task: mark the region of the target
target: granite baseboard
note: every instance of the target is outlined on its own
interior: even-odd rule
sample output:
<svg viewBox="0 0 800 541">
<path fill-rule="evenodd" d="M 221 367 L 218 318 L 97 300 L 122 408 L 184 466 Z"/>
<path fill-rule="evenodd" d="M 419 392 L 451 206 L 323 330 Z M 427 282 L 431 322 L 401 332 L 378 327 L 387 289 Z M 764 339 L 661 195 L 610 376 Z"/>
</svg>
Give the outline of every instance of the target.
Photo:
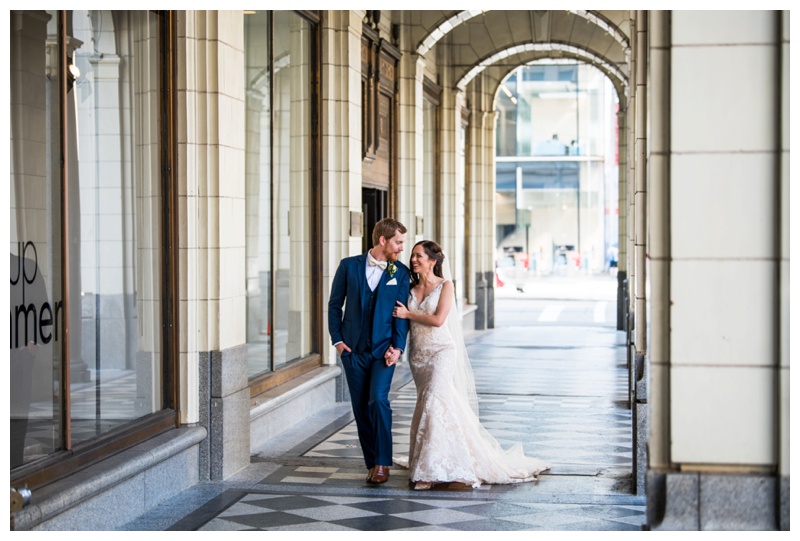
<svg viewBox="0 0 800 541">
<path fill-rule="evenodd" d="M 327 365 L 315 369 L 284 384 L 269 390 L 255 398 L 256 405 L 252 406 L 250 412 L 250 444 L 251 454 L 268 443 L 271 439 L 329 405 L 333 405 L 336 401 L 337 386 L 336 379 L 342 375 L 342 369 L 335 365 Z"/>
<path fill-rule="evenodd" d="M 33 492 L 30 504 L 12 517 L 12 530 L 56 531 L 81 530 L 87 531 L 112 530 L 127 523 L 160 503 L 197 483 L 199 446 L 208 433 L 201 427 L 184 427 L 162 434 Z"/>
<path fill-rule="evenodd" d="M 647 476 L 647 529 L 668 531 L 681 530 L 738 530 L 762 531 L 779 530 L 784 524 L 788 527 L 788 517 L 781 516 L 784 511 L 788 514 L 788 479 L 785 480 L 787 506 L 779 506 L 779 486 L 780 481 L 777 477 L 763 474 L 662 473 L 650 471 Z"/>
</svg>

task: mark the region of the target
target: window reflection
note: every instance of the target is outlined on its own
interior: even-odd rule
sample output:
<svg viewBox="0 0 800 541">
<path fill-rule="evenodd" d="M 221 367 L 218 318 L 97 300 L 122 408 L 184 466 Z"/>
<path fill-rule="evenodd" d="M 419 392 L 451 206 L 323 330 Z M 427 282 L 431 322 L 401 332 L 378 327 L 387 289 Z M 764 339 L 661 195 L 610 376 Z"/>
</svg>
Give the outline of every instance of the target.
<svg viewBox="0 0 800 541">
<path fill-rule="evenodd" d="M 310 127 L 311 25 L 296 13 L 284 11 L 260 12 L 245 16 L 247 108 L 247 201 L 247 333 L 249 372 L 251 377 L 280 367 L 311 352 L 311 289 L 310 184 L 311 180 Z"/>
<path fill-rule="evenodd" d="M 270 369 L 270 339 L 273 334 L 271 310 L 271 272 L 272 250 L 271 227 L 271 78 L 269 74 L 270 44 L 268 11 L 261 11 L 245 15 L 245 29 L 246 139 L 246 161 L 245 165 L 246 183 L 246 247 L 247 339 L 249 366 L 249 377 Z"/>
<path fill-rule="evenodd" d="M 160 82 L 157 74 L 161 59 L 158 16 L 147 11 L 68 11 L 66 47 L 72 73 L 66 98 L 67 204 L 70 213 L 62 219 L 60 156 L 61 130 L 58 13 L 15 11 L 12 15 L 11 60 L 11 382 L 12 468 L 58 451 L 64 442 L 61 413 L 67 401 L 60 393 L 62 374 L 61 350 L 67 330 L 69 338 L 70 424 L 72 444 L 82 442 L 164 408 L 161 346 L 161 257 Z M 61 289 L 63 270 L 68 270 L 68 304 Z M 67 251 L 62 253 L 62 224 L 68 223 Z"/>
<path fill-rule="evenodd" d="M 162 408 L 162 380 L 160 284 L 160 225 L 161 207 L 159 153 L 159 120 L 160 80 L 152 76 L 159 64 L 158 18 L 155 14 L 143 11 L 73 11 L 72 33 L 76 46 L 74 58 L 80 74 L 70 94 L 68 145 L 75 159 L 70 160 L 69 187 L 76 192 L 76 204 L 70 206 L 70 297 L 74 310 L 71 314 L 71 411 L 73 442 L 80 442 Z"/>
<path fill-rule="evenodd" d="M 11 149 L 10 218 L 10 405 L 11 469 L 52 453 L 60 448 L 61 434 L 59 423 L 61 405 L 56 392 L 60 385 L 61 346 L 65 337 L 63 299 L 61 288 L 61 238 L 58 121 L 60 116 L 57 42 L 47 40 L 55 34 L 56 22 L 53 13 L 11 11 L 10 114 Z"/>
</svg>

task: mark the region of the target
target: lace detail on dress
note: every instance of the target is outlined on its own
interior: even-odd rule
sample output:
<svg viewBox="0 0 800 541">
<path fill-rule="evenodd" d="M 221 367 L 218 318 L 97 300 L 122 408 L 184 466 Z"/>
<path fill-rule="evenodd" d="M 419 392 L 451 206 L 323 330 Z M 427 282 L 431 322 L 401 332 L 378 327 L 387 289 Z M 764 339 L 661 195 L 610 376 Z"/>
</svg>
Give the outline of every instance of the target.
<svg viewBox="0 0 800 541">
<path fill-rule="evenodd" d="M 453 339 L 446 326 L 436 327 L 411 321 L 409 333 L 409 352 L 413 351 L 415 342 L 421 345 L 420 353 L 427 352 L 453 346 Z M 428 296 L 418 303 L 412 290 L 409 294 L 408 310 L 429 315 L 434 314 L 438 305 L 444 281 L 434 288 Z M 428 365 L 434 360 L 424 355 L 417 355 L 416 363 L 420 369 L 422 365 Z"/>
<path fill-rule="evenodd" d="M 410 325 L 409 348 L 409 364 L 417 390 L 417 400 L 411 426 L 408 464 L 410 481 L 459 482 L 478 487 L 481 483 L 502 484 L 535 480 L 537 474 L 551 466 L 547 462 L 524 456 L 520 443 L 505 451 L 480 423 L 465 398 L 456 392 L 452 379 L 455 362 L 455 346 L 453 338 L 447 326 L 435 327 L 411 321 Z M 409 311 L 430 315 L 436 312 L 444 280 L 420 303 L 410 291 L 408 306 Z M 405 466 L 406 460 L 401 458 L 395 461 Z"/>
</svg>

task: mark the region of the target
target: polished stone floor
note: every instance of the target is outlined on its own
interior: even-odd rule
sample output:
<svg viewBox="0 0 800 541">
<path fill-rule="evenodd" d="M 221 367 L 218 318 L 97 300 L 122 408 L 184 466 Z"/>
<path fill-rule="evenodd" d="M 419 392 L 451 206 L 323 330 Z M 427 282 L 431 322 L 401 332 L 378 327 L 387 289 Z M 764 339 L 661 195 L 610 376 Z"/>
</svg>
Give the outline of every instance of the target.
<svg viewBox="0 0 800 541">
<path fill-rule="evenodd" d="M 538 482 L 509 485 L 484 485 L 476 489 L 458 484 L 436 485 L 431 491 L 413 491 L 405 469 L 393 466 L 388 484 L 368 486 L 349 404 L 337 404 L 322 411 L 253 454 L 250 467 L 223 482 L 201 483 L 126 525 L 124 530 L 236 531 L 240 530 L 327 531 L 343 530 L 396 531 L 423 530 L 486 531 L 546 530 L 551 531 L 599 531 L 640 530 L 645 522 L 644 496 L 632 494 L 631 465 L 631 415 L 627 405 L 627 377 L 624 334 L 615 330 L 614 281 L 598 281 L 590 299 L 576 298 L 567 280 L 548 288 L 549 299 L 534 299 L 529 293 L 500 289 L 497 296 L 497 328 L 468 335 L 467 341 L 479 391 L 481 421 L 505 448 L 519 441 L 528 455 L 550 461 L 553 467 L 539 476 Z M 416 392 L 406 364 L 401 364 L 395 375 L 392 394 L 394 454 L 407 454 L 409 427 Z"/>
</svg>

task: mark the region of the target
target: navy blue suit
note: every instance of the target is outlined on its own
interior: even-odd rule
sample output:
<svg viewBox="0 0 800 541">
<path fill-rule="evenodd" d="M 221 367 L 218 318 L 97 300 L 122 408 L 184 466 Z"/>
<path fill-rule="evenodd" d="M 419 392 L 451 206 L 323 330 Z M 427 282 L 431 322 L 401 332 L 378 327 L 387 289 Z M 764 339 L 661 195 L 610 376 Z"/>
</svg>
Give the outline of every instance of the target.
<svg viewBox="0 0 800 541">
<path fill-rule="evenodd" d="M 366 279 L 367 253 L 342 259 L 334 277 L 328 305 L 328 325 L 332 343 L 344 342 L 352 351 L 343 351 L 341 357 L 349 389 L 360 441 L 367 469 L 379 465 L 390 466 L 392 462 L 391 411 L 388 397 L 395 366 L 386 367 L 384 355 L 390 346 L 405 351 L 409 320 L 392 317 L 396 301 L 407 303 L 410 285 L 409 269 L 399 261 L 395 262 L 396 272 L 391 277 L 388 269 L 384 271 L 373 293 Z"/>
</svg>

